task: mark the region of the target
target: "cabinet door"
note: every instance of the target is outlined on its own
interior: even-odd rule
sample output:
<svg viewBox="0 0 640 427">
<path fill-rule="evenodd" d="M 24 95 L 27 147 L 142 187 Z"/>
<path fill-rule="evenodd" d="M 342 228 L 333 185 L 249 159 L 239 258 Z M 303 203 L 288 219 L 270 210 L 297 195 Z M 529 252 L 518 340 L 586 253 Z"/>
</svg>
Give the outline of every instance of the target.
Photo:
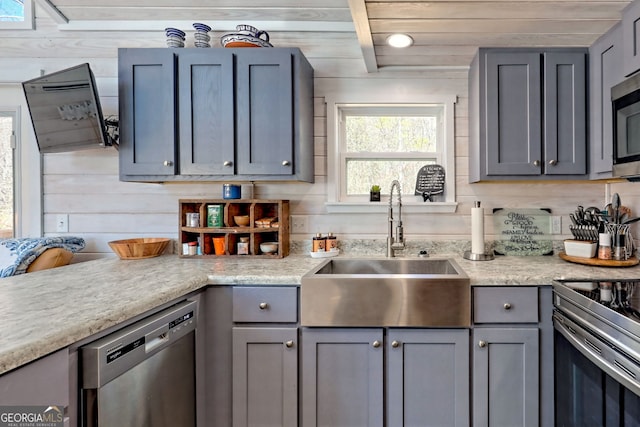
<svg viewBox="0 0 640 427">
<path fill-rule="evenodd" d="M 293 89 L 292 56 L 290 51 L 275 51 L 271 49 L 261 50 L 250 49 L 236 52 L 237 114 L 236 118 L 237 128 L 237 172 L 242 175 L 292 175 L 294 171 L 293 134 Z"/>
<path fill-rule="evenodd" d="M 469 426 L 469 330 L 399 330 L 391 329 L 388 334 L 388 376 L 387 409 L 389 426 L 412 426 L 416 427 L 439 426 Z"/>
<path fill-rule="evenodd" d="M 586 175 L 586 156 L 587 150 L 586 133 L 587 125 L 586 116 L 587 110 L 586 87 L 586 66 L 587 56 L 585 52 L 546 52 L 544 56 L 544 109 L 545 113 L 544 132 L 544 161 L 543 170 L 546 175 Z"/>
<path fill-rule="evenodd" d="M 0 402 L 4 405 L 58 405 L 67 406 L 69 403 L 71 390 L 69 378 L 70 374 L 70 364 L 69 353 L 68 349 L 63 349 L 28 364 L 15 370 L 0 376 Z"/>
<path fill-rule="evenodd" d="M 622 16 L 623 46 L 623 65 L 624 75 L 628 76 L 640 69 L 640 2 L 636 1 L 632 1 L 623 11 Z"/>
<path fill-rule="evenodd" d="M 180 163 L 179 167 L 181 175 L 233 175 L 235 171 L 234 90 L 233 67 L 233 54 L 228 50 L 211 49 L 204 52 L 198 50 L 181 52 L 178 58 L 180 141 Z"/>
<path fill-rule="evenodd" d="M 293 427 L 297 426 L 298 416 L 298 371 L 297 328 L 253 328 L 235 327 L 233 333 L 233 427 L 266 426 Z"/>
<path fill-rule="evenodd" d="M 302 424 L 306 427 L 383 427 L 383 329 L 307 329 L 302 331 Z"/>
<path fill-rule="evenodd" d="M 622 81 L 624 77 L 621 65 L 622 61 L 622 29 L 621 24 L 617 24 L 591 46 L 589 51 L 590 71 L 590 163 L 590 170 L 591 178 L 606 178 L 611 176 L 613 152 L 613 117 L 611 97 L 611 87 Z"/>
<path fill-rule="evenodd" d="M 482 106 L 486 111 L 486 175 L 541 175 L 541 169 L 541 58 L 539 52 L 486 52 L 486 104 Z"/>
<path fill-rule="evenodd" d="M 120 140 L 119 153 L 121 177 L 128 175 L 173 175 L 177 174 L 176 163 L 175 88 L 175 57 L 170 49 L 119 49 L 118 69 L 119 83 L 119 126 Z"/>
<path fill-rule="evenodd" d="M 515 426 L 538 427 L 540 402 L 539 389 L 539 333 L 537 328 L 494 328 L 483 327 L 473 329 L 473 347 L 473 426 Z"/>
</svg>

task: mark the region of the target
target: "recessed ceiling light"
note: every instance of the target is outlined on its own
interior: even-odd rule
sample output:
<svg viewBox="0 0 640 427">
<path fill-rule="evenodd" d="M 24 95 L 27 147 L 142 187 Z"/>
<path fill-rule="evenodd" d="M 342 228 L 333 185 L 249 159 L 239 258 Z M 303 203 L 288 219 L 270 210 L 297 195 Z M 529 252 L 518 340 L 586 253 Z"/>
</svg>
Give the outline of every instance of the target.
<svg viewBox="0 0 640 427">
<path fill-rule="evenodd" d="M 393 47 L 399 48 L 403 48 L 413 45 L 413 38 L 406 34 L 402 34 L 398 33 L 399 34 L 393 34 L 389 36 L 386 40 L 387 44 Z"/>
</svg>

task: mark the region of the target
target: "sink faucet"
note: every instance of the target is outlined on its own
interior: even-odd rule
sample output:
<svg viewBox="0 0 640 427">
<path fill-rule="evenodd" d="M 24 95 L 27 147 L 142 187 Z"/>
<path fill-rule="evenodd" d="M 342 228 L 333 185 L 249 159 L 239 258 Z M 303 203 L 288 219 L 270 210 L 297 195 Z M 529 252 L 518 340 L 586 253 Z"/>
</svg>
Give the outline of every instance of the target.
<svg viewBox="0 0 640 427">
<path fill-rule="evenodd" d="M 387 252 L 387 257 L 395 257 L 395 251 L 404 249 L 405 245 L 403 233 L 402 218 L 402 211 L 401 192 L 400 183 L 396 180 L 392 180 L 391 189 L 389 201 L 388 220 Z M 397 189 L 398 201 L 398 217 L 397 224 L 395 228 L 395 237 L 394 233 L 393 200 L 394 187 Z"/>
</svg>

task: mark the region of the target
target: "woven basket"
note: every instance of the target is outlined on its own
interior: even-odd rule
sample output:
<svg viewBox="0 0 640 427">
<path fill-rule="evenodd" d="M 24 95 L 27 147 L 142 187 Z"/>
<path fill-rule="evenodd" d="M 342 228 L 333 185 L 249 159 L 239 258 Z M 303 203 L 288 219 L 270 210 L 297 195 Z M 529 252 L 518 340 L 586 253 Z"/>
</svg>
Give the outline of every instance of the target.
<svg viewBox="0 0 640 427">
<path fill-rule="evenodd" d="M 155 257 L 162 254 L 171 240 L 167 238 L 135 238 L 133 239 L 128 239 L 108 242 L 109 245 L 114 252 L 122 259 L 141 259 Z"/>
</svg>

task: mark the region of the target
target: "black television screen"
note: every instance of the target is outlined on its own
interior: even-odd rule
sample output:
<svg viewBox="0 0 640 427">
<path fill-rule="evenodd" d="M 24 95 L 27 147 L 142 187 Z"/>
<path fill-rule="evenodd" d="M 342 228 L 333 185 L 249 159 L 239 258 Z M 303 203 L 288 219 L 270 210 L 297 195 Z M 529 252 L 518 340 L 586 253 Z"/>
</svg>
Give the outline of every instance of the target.
<svg viewBox="0 0 640 427">
<path fill-rule="evenodd" d="M 80 65 L 36 78 L 22 83 L 38 146 L 41 153 L 61 152 L 103 147 L 111 145 L 106 129 L 93 74 L 88 63 Z"/>
</svg>

